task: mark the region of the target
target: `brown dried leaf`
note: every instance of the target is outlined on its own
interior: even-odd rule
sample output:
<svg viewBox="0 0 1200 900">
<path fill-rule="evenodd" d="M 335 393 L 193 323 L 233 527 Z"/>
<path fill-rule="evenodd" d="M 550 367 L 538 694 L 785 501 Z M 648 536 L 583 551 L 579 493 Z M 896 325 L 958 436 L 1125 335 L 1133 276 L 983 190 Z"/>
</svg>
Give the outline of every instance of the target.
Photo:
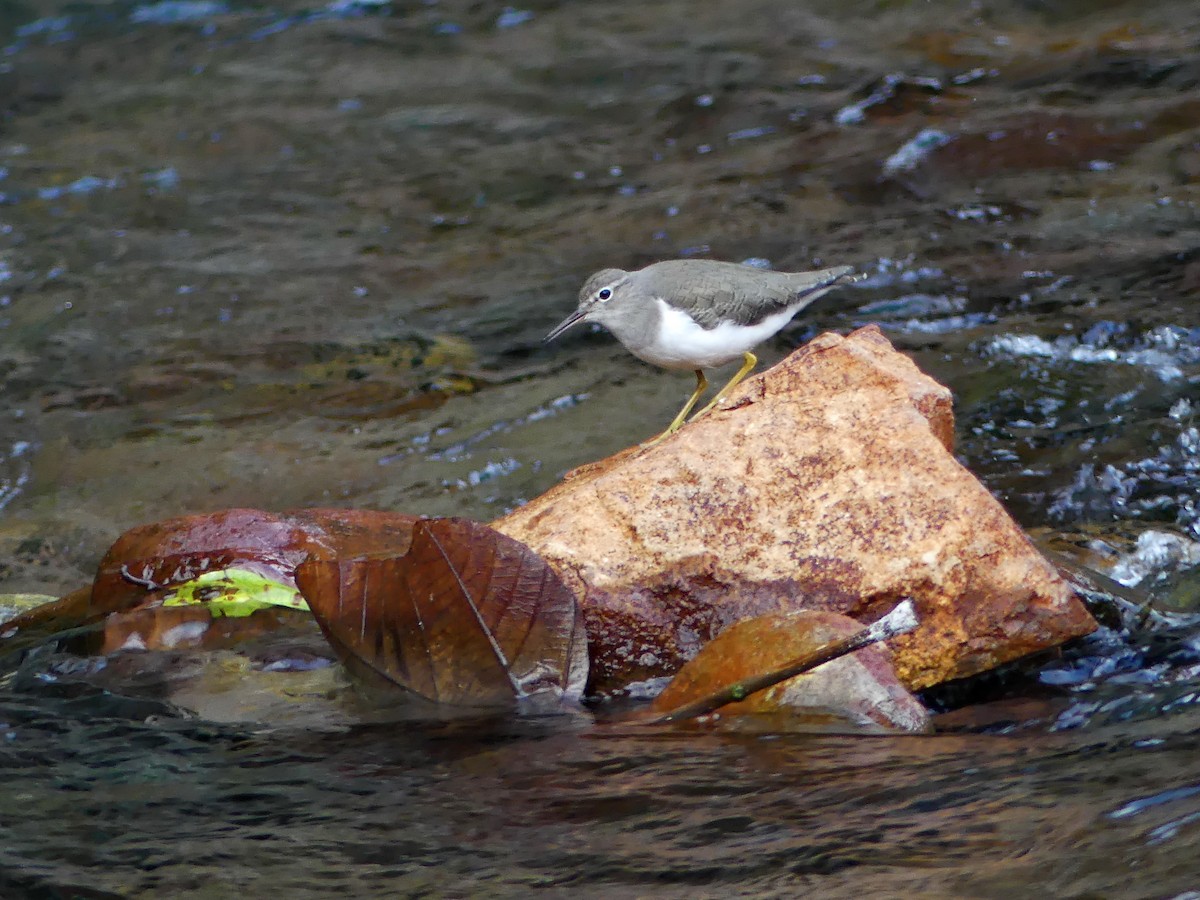
<svg viewBox="0 0 1200 900">
<path fill-rule="evenodd" d="M 0 650 L 16 650 L 35 645 L 56 633 L 98 622 L 111 614 L 156 604 L 164 599 L 173 586 L 209 571 L 234 568 L 256 572 L 285 586 L 294 586 L 294 568 L 301 560 L 373 553 L 405 553 L 417 517 L 389 512 L 316 508 L 276 514 L 254 509 L 228 509 L 211 513 L 178 517 L 135 527 L 122 534 L 104 556 L 93 584 L 56 602 L 37 607 L 6 623 L 0 634 Z"/>
<path fill-rule="evenodd" d="M 736 622 L 703 647 L 697 655 L 676 674 L 651 705 L 652 712 L 669 716 L 723 692 L 728 686 L 751 681 L 756 676 L 785 668 L 789 663 L 812 653 L 828 642 L 860 634 L 864 627 L 854 620 L 832 612 L 796 611 L 789 613 L 764 615 Z M 890 662 L 890 653 L 881 645 L 872 645 L 780 682 L 719 708 L 721 716 L 776 714 L 834 716 L 861 727 L 881 727 L 921 732 L 928 726 L 928 711 L 901 685 Z"/>
<path fill-rule="evenodd" d="M 140 604 L 149 582 L 164 588 L 214 569 L 237 568 L 252 570 L 283 584 L 293 584 L 293 568 L 306 558 L 333 558 L 339 556 L 405 552 L 416 517 L 388 512 L 315 508 L 276 514 L 254 509 L 234 509 L 175 518 L 130 529 L 115 542 L 102 561 L 94 585 L 92 602 L 96 612 L 106 612 Z"/>
<path fill-rule="evenodd" d="M 243 617 L 214 616 L 202 606 L 148 607 L 111 615 L 105 620 L 99 642 L 91 651 L 103 656 L 122 650 L 220 650 L 238 646 L 272 633 L 303 635 L 306 630 L 315 631 L 306 612 L 279 608 L 263 609 Z"/>
<path fill-rule="evenodd" d="M 479 523 L 458 519 L 429 519 L 416 523 L 408 552 L 400 557 L 307 561 L 296 569 L 297 582 L 322 628 L 349 669 L 371 684 L 397 686 L 437 704 L 470 706 L 503 706 L 544 691 L 578 698 L 586 678 L 586 639 L 573 595 L 544 561 L 526 546 Z"/>
<path fill-rule="evenodd" d="M 327 508 L 310 508 L 286 511 L 282 516 L 305 530 L 322 547 L 308 551 L 308 558 L 348 557 L 372 554 L 403 554 L 408 550 L 413 528 L 420 516 L 385 511 Z"/>
<path fill-rule="evenodd" d="M 322 532 L 308 523 L 297 523 L 257 509 L 231 509 L 214 513 L 174 518 L 133 528 L 121 535 L 102 560 L 93 586 L 91 614 L 94 618 L 145 604 L 149 594 L 212 570 L 236 567 L 253 569 L 284 584 L 292 583 L 292 570 L 299 561 L 322 548 Z"/>
</svg>

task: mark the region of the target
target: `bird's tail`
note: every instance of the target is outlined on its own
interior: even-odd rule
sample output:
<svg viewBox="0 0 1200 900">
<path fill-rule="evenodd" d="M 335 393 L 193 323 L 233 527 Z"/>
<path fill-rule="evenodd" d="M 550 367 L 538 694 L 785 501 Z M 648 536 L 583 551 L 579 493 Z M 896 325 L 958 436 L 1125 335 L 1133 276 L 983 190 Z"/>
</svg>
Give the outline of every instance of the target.
<svg viewBox="0 0 1200 900">
<path fill-rule="evenodd" d="M 866 279 L 866 274 L 856 273 L 852 266 L 840 266 L 796 274 L 794 282 L 794 296 L 797 301 L 803 300 L 806 306 L 837 286 L 849 284 Z"/>
</svg>

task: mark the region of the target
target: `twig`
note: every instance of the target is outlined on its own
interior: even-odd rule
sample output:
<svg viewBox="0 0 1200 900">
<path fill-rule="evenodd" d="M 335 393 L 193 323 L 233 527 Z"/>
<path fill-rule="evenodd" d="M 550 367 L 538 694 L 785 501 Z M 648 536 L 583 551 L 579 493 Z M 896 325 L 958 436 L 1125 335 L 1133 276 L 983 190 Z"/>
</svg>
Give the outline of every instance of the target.
<svg viewBox="0 0 1200 900">
<path fill-rule="evenodd" d="M 650 720 L 649 724 L 668 723 L 705 715 L 729 703 L 740 701 L 753 694 L 869 645 L 912 631 L 920 624 L 912 600 L 905 599 L 887 614 L 869 626 L 847 637 L 827 642 L 806 655 L 796 658 L 778 669 L 737 682 Z"/>
<path fill-rule="evenodd" d="M 161 585 L 148 578 L 140 578 L 132 574 L 129 570 L 127 564 L 122 564 L 120 571 L 121 576 L 128 582 L 144 587 L 148 590 L 153 591 L 160 589 Z"/>
</svg>

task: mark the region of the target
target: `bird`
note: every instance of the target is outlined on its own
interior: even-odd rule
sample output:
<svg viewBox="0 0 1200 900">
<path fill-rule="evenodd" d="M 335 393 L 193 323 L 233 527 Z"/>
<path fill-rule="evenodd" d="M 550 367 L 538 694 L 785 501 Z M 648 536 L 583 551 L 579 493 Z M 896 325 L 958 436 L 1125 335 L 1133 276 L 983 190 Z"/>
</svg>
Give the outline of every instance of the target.
<svg viewBox="0 0 1200 900">
<path fill-rule="evenodd" d="M 650 364 L 672 370 L 693 369 L 697 387 L 667 429 L 646 444 L 653 445 L 679 430 L 709 385 L 703 371 L 742 358 L 742 367 L 692 419 L 697 419 L 711 411 L 758 363 L 751 349 L 781 330 L 794 316 L 836 286 L 860 280 L 850 265 L 802 272 L 778 272 L 744 264 L 705 259 L 684 259 L 659 261 L 635 271 L 607 267 L 592 274 L 580 289 L 577 308 L 543 339 L 551 342 L 580 322 L 598 323 L 612 333 L 634 356 Z"/>
</svg>

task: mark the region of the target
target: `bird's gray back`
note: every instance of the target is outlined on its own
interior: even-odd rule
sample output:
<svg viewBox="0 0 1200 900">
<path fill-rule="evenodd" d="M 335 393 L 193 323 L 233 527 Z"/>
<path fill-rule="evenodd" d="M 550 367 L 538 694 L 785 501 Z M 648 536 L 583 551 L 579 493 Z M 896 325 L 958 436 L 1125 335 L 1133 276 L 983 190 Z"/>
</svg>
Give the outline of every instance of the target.
<svg viewBox="0 0 1200 900">
<path fill-rule="evenodd" d="M 639 289 L 686 312 L 705 329 L 715 328 L 723 321 L 731 320 L 740 325 L 752 325 L 773 314 L 789 308 L 797 312 L 853 273 L 853 268 L 845 266 L 800 273 L 775 272 L 733 263 L 710 260 L 670 260 L 653 264 L 635 273 Z"/>
</svg>

